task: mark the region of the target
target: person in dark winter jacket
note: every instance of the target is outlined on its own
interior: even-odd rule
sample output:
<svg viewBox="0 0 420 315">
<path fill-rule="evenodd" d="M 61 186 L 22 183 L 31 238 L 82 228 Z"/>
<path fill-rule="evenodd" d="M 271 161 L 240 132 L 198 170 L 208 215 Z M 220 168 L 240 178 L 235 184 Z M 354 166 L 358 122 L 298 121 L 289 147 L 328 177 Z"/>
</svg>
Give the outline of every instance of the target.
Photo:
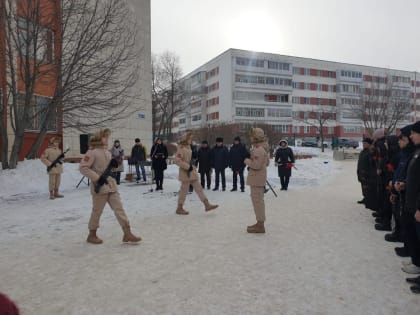
<svg viewBox="0 0 420 315">
<path fill-rule="evenodd" d="M 163 190 L 163 187 L 164 171 L 167 167 L 166 159 L 168 158 L 168 152 L 166 146 L 162 142 L 161 138 L 157 138 L 154 145 L 152 146 L 150 156 L 152 163 L 152 170 L 153 168 L 156 184 L 156 190 Z"/>
<path fill-rule="evenodd" d="M 420 170 L 420 120 L 412 125 L 410 137 L 415 146 L 415 151 L 408 165 L 406 182 L 405 209 L 408 215 L 407 230 L 408 251 L 411 258 L 412 264 L 402 268 L 404 272 L 412 274 L 420 274 L 420 239 L 418 238 L 420 230 L 420 182 L 419 178 Z M 420 290 L 420 286 L 418 285 L 411 288 L 413 292 L 417 291 L 417 294 Z"/>
<path fill-rule="evenodd" d="M 233 173 L 233 186 L 231 191 L 237 191 L 237 178 L 239 174 L 241 192 L 244 192 L 245 187 L 244 174 L 244 166 L 245 168 L 244 160 L 250 156 L 250 154 L 246 148 L 244 144 L 241 143 L 240 137 L 235 137 L 234 142 L 229 152 L 229 165 Z"/>
<path fill-rule="evenodd" d="M 390 201 L 392 205 L 392 211 L 394 224 L 392 233 L 386 234 L 385 236 L 385 240 L 391 242 L 403 241 L 405 246 L 400 251 L 407 252 L 407 246 L 404 240 L 405 228 L 402 223 L 403 219 L 406 215 L 404 210 L 405 198 L 405 184 L 407 173 L 407 166 L 416 148 L 410 138 L 411 130 L 411 124 L 403 128 L 401 128 L 399 138 L 399 145 L 401 150 L 400 155 L 399 162 L 393 174 L 391 194 L 390 197 Z"/>
<path fill-rule="evenodd" d="M 360 152 L 358 160 L 357 171 L 357 178 L 361 185 L 363 198 L 363 199 L 357 202 L 360 204 L 364 204 L 366 198 L 368 186 L 368 182 L 367 182 L 369 170 L 370 166 L 371 152 L 372 139 L 368 138 L 363 138 L 363 150 Z"/>
<path fill-rule="evenodd" d="M 213 191 L 218 191 L 219 187 L 220 176 L 221 177 L 222 183 L 222 190 L 225 191 L 226 187 L 225 170 L 228 166 L 229 160 L 229 153 L 227 148 L 223 144 L 223 138 L 219 137 L 216 140 L 216 144 L 211 150 L 211 165 L 215 170 L 215 186 Z"/>
<path fill-rule="evenodd" d="M 289 180 L 291 176 L 291 170 L 294 165 L 295 161 L 294 156 L 292 149 L 288 145 L 287 140 L 283 139 L 279 143 L 280 147 L 276 150 L 275 157 L 275 164 L 278 168 L 278 176 L 280 177 L 281 185 L 281 190 L 287 190 L 288 188 Z"/>
<path fill-rule="evenodd" d="M 135 138 L 135 144 L 132 149 L 131 154 L 131 160 L 132 162 L 135 166 L 137 178 L 136 179 L 137 182 L 140 181 L 140 173 L 139 166 L 141 169 L 143 179 L 143 181 L 146 181 L 146 175 L 144 166 L 146 159 L 146 150 L 144 146 L 141 143 L 139 138 Z"/>
<path fill-rule="evenodd" d="M 204 189 L 206 185 L 208 190 L 209 188 L 210 190 L 211 182 L 211 174 L 210 155 L 210 151 L 211 151 L 206 140 L 205 140 L 201 142 L 201 146 L 197 153 L 198 168 L 200 176 L 201 185 Z"/>
</svg>

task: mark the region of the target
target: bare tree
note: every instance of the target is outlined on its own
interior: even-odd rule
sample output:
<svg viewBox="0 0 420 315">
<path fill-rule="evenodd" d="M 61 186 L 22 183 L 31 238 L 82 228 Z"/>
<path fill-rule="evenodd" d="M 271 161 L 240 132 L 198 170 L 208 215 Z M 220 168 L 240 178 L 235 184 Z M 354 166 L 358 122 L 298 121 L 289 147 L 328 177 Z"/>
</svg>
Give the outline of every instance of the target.
<svg viewBox="0 0 420 315">
<path fill-rule="evenodd" d="M 182 71 L 179 62 L 179 57 L 171 52 L 167 51 L 159 55 L 152 56 L 152 89 L 153 111 L 153 129 L 159 138 L 162 134 L 165 138 L 172 134 L 173 121 L 177 114 L 183 111 L 184 107 L 182 102 L 185 95 L 183 95 L 184 91 L 183 85 L 181 81 Z"/>
<path fill-rule="evenodd" d="M 12 126 L 15 137 L 10 158 L 9 168 L 16 167 L 19 153 L 22 147 L 25 130 L 31 129 L 38 131 L 38 137 L 26 157 L 34 157 L 48 131 L 63 127 L 71 127 L 83 132 L 95 126 L 100 126 L 111 121 L 124 118 L 132 113 L 127 108 L 141 95 L 133 88 L 138 79 L 139 69 L 139 47 L 136 42 L 136 25 L 130 10 L 125 1 L 114 0 L 7 0 L 7 4 L 2 11 L 5 17 L 8 64 L 8 104 L 10 108 Z M 51 90 L 48 97 L 39 102 L 35 92 L 39 86 L 48 86 Z M 61 115 L 63 120 L 57 120 Z M 132 111 L 139 110 L 133 107 Z"/>
<path fill-rule="evenodd" d="M 410 90 L 409 85 L 397 85 L 395 76 L 388 75 L 384 77 L 373 76 L 370 82 L 365 81 L 360 93 L 359 98 L 349 106 L 354 113 L 354 117 L 361 120 L 366 130 L 371 134 L 378 128 L 384 128 L 391 134 L 401 122 L 405 121 L 414 108 L 410 98 Z"/>
<path fill-rule="evenodd" d="M 310 111 L 301 112 L 294 118 L 316 128 L 318 136 L 320 140 L 322 153 L 324 151 L 324 141 L 326 129 L 329 121 L 336 121 L 336 107 L 327 105 L 312 105 Z"/>
</svg>

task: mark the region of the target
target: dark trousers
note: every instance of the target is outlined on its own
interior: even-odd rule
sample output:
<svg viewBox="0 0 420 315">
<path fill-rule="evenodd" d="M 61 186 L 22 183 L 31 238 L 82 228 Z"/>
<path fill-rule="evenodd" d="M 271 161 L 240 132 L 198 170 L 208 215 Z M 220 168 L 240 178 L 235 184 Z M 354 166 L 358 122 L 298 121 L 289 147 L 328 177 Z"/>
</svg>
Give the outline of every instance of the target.
<svg viewBox="0 0 420 315">
<path fill-rule="evenodd" d="M 290 177 L 288 176 L 280 176 L 280 180 L 282 188 L 286 188 L 287 190 L 288 186 Z"/>
<path fill-rule="evenodd" d="M 205 181 L 207 184 L 207 188 L 209 189 L 211 185 L 211 177 L 210 170 L 206 171 L 200 171 L 200 177 L 201 185 L 204 189 L 205 187 Z"/>
<path fill-rule="evenodd" d="M 117 185 L 120 185 L 121 172 L 113 172 L 113 177 L 115 178 Z"/>
<path fill-rule="evenodd" d="M 221 176 L 222 184 L 222 188 L 225 189 L 226 187 L 225 170 L 226 169 L 215 169 L 215 188 L 218 188 L 219 186 L 219 176 Z"/>
<path fill-rule="evenodd" d="M 408 216 L 407 229 L 406 234 L 407 248 L 412 260 L 412 263 L 417 266 L 420 267 L 420 240 L 418 237 L 418 231 L 420 228 L 420 223 L 419 223 L 415 220 L 414 216 L 415 215 L 410 213 Z"/>
<path fill-rule="evenodd" d="M 156 188 L 162 188 L 163 180 L 164 176 L 164 172 L 163 169 L 155 169 L 154 172 L 156 184 Z"/>
<path fill-rule="evenodd" d="M 240 183 L 240 189 L 244 189 L 245 184 L 244 183 L 244 169 L 241 169 L 237 170 L 233 170 L 233 188 L 237 189 L 237 178 L 239 175 Z"/>
</svg>

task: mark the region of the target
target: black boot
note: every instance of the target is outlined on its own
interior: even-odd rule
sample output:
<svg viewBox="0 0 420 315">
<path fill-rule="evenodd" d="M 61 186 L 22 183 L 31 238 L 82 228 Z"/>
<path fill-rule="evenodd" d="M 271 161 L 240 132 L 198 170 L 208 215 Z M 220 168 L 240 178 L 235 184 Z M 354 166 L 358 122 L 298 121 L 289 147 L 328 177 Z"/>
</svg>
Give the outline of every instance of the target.
<svg viewBox="0 0 420 315">
<path fill-rule="evenodd" d="M 229 191 L 234 192 L 232 191 L 237 191 L 237 189 L 238 188 L 234 187 Z"/>
<path fill-rule="evenodd" d="M 416 294 L 420 294 L 420 284 L 416 284 L 418 285 L 411 286 L 410 289 L 412 292 Z"/>
<path fill-rule="evenodd" d="M 419 284 L 420 286 L 420 276 L 413 278 L 406 278 L 406 281 L 409 283 L 415 284 Z"/>
<path fill-rule="evenodd" d="M 361 200 L 357 201 L 358 204 L 364 204 L 365 202 L 365 198 L 364 198 Z"/>
<path fill-rule="evenodd" d="M 384 239 L 389 242 L 401 242 L 400 238 L 399 237 L 396 233 L 389 233 L 384 236 Z"/>
<path fill-rule="evenodd" d="M 396 247 L 395 249 L 395 253 L 400 257 L 410 257 L 410 256 L 407 249 L 404 247 Z"/>
<path fill-rule="evenodd" d="M 375 229 L 379 231 L 392 231 L 392 229 L 390 225 L 391 224 L 383 223 L 378 223 L 376 224 L 375 225 Z"/>
</svg>

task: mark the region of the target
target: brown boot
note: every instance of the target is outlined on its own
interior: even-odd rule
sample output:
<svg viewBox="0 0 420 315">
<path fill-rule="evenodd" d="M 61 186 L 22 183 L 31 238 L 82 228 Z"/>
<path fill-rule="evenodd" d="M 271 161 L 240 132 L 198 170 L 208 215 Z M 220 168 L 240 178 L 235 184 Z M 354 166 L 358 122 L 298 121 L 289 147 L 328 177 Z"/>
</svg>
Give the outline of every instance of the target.
<svg viewBox="0 0 420 315">
<path fill-rule="evenodd" d="M 57 198 L 62 198 L 65 197 L 61 194 L 59 194 L 58 189 L 55 189 L 54 192 L 54 197 Z"/>
<path fill-rule="evenodd" d="M 127 243 L 137 243 L 141 241 L 141 237 L 138 237 L 133 234 L 132 233 L 130 227 L 125 227 L 127 228 L 123 228 L 124 235 L 123 236 L 122 242 Z"/>
<path fill-rule="evenodd" d="M 203 202 L 205 206 L 205 211 L 207 211 L 205 212 L 210 211 L 217 208 L 218 206 L 219 205 L 214 205 L 209 203 L 208 199 L 205 199 Z"/>
<path fill-rule="evenodd" d="M 176 214 L 183 215 L 187 215 L 190 213 L 184 209 L 183 208 L 182 204 L 178 204 L 178 206 L 176 210 Z"/>
<path fill-rule="evenodd" d="M 256 221 L 258 222 L 254 225 L 250 226 L 247 227 L 247 232 L 250 233 L 265 233 L 264 221 Z"/>
<path fill-rule="evenodd" d="M 53 200 L 54 199 L 55 199 L 54 191 L 50 191 L 50 194 L 49 199 Z"/>
<path fill-rule="evenodd" d="M 102 239 L 98 238 L 96 234 L 96 230 L 91 230 L 90 229 L 89 234 L 87 238 L 87 242 L 93 244 L 99 244 L 103 243 Z"/>
</svg>

